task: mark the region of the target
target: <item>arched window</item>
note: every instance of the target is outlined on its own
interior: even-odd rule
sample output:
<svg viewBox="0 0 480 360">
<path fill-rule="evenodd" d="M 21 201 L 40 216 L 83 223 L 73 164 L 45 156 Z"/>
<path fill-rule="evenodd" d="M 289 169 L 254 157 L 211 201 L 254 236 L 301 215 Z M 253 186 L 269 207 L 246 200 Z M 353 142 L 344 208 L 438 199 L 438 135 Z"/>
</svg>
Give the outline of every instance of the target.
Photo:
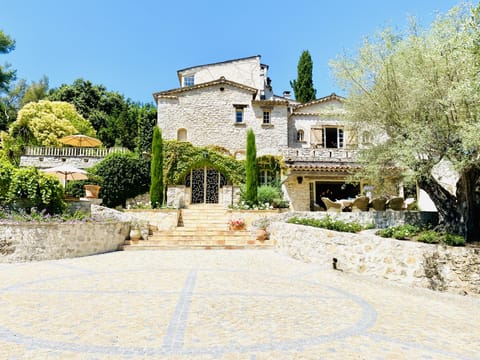
<svg viewBox="0 0 480 360">
<path fill-rule="evenodd" d="M 304 131 L 301 129 L 297 131 L 297 141 L 299 142 L 303 142 L 304 140 Z"/>
<path fill-rule="evenodd" d="M 180 141 L 187 141 L 187 130 L 182 128 L 183 129 L 178 129 L 177 134 L 177 140 Z"/>
</svg>

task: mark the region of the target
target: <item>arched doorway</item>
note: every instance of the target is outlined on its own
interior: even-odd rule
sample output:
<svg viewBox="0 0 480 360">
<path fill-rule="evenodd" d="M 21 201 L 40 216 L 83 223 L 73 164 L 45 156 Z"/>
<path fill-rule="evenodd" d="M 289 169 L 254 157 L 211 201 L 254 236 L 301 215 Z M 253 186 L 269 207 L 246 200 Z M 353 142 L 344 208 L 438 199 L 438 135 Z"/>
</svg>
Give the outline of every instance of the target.
<svg viewBox="0 0 480 360">
<path fill-rule="evenodd" d="M 190 173 L 186 177 L 185 185 L 191 188 L 191 204 L 214 204 L 219 203 L 219 189 L 227 184 L 226 177 L 215 169 L 207 168 L 206 166 L 202 168 L 192 169 Z"/>
</svg>

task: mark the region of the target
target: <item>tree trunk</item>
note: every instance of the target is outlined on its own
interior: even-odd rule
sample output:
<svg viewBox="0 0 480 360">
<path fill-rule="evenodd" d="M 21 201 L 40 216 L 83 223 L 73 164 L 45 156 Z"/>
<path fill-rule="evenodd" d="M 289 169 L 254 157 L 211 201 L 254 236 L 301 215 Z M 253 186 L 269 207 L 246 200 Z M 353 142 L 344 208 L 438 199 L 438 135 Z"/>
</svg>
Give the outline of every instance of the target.
<svg viewBox="0 0 480 360">
<path fill-rule="evenodd" d="M 478 215 L 480 212 L 480 166 L 472 166 L 463 170 L 457 183 L 456 197 L 450 193 L 436 181 L 433 176 L 422 176 L 417 179 L 419 187 L 425 191 L 430 197 L 434 203 L 438 211 L 439 217 L 439 227 L 448 232 L 464 236 L 467 242 L 480 241 L 480 223 Z"/>
<path fill-rule="evenodd" d="M 461 171 L 460 177 L 457 183 L 457 189 L 456 193 L 457 197 L 458 209 L 462 216 L 461 222 L 464 228 L 463 233 L 467 242 L 480 241 L 480 223 L 479 219 L 480 209 L 480 167 L 477 165 L 473 165 Z"/>
<path fill-rule="evenodd" d="M 431 175 L 427 176 L 423 175 L 417 178 L 418 186 L 427 193 L 437 208 L 439 217 L 439 222 L 438 227 L 445 231 L 457 234 L 464 235 L 463 228 L 460 223 L 462 217 L 458 210 L 456 197 L 450 193 Z"/>
</svg>

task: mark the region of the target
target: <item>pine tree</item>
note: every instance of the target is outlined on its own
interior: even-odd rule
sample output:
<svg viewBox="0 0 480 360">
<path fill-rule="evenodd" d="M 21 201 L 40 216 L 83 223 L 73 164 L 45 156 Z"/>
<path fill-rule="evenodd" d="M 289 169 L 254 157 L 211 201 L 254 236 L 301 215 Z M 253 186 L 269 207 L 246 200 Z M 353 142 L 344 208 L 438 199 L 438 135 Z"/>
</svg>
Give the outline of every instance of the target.
<svg viewBox="0 0 480 360">
<path fill-rule="evenodd" d="M 258 171 L 256 155 L 255 133 L 250 128 L 247 132 L 246 157 L 246 182 L 245 197 L 246 201 L 249 205 L 253 205 L 257 204 Z"/>
<path fill-rule="evenodd" d="M 153 208 L 158 208 L 162 206 L 164 201 L 163 192 L 164 194 L 163 171 L 163 143 L 161 131 L 156 125 L 153 132 L 152 149 L 151 174 L 150 196 L 151 206 Z"/>
<path fill-rule="evenodd" d="M 313 63 L 310 54 L 308 50 L 304 50 L 302 53 L 298 63 L 297 70 L 297 79 L 290 82 L 291 87 L 293 88 L 296 100 L 302 103 L 308 102 L 314 100 L 316 96 L 316 91 L 313 86 L 312 72 L 313 70 Z"/>
</svg>

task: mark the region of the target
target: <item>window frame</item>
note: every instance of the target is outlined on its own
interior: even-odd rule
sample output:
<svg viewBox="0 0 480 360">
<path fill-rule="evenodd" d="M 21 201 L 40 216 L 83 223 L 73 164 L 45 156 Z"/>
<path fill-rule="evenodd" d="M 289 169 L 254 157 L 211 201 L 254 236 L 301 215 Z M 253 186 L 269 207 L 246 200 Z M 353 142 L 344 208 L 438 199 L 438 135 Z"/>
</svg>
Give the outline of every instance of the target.
<svg viewBox="0 0 480 360">
<path fill-rule="evenodd" d="M 271 111 L 269 110 L 265 110 L 264 108 L 263 112 L 263 116 L 262 123 L 264 125 L 271 125 Z"/>
<path fill-rule="evenodd" d="M 305 142 L 305 131 L 302 129 L 297 129 L 296 136 L 297 143 L 298 142 Z"/>
<path fill-rule="evenodd" d="M 183 76 L 183 85 L 184 87 L 193 86 L 195 85 L 195 76 L 193 75 Z"/>
</svg>

